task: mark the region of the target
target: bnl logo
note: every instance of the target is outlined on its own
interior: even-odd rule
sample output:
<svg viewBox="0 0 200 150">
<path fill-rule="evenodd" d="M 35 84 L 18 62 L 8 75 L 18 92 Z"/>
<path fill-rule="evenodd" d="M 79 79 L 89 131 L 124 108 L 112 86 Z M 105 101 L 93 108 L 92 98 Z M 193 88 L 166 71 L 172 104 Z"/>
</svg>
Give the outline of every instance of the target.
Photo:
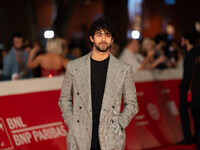
<svg viewBox="0 0 200 150">
<path fill-rule="evenodd" d="M 2 118 L 0 118 L 0 150 L 9 150 L 14 149 L 13 144 L 12 146 L 11 140 L 8 133 Z"/>
</svg>

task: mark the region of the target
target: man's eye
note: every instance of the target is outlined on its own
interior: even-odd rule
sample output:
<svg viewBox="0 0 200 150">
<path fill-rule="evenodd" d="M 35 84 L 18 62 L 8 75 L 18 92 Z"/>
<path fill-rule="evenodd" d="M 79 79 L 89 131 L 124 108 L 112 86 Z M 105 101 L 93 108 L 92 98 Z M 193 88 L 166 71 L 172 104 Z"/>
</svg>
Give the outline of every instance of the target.
<svg viewBox="0 0 200 150">
<path fill-rule="evenodd" d="M 108 37 L 111 37 L 111 35 L 109 34 L 105 35 Z"/>
</svg>

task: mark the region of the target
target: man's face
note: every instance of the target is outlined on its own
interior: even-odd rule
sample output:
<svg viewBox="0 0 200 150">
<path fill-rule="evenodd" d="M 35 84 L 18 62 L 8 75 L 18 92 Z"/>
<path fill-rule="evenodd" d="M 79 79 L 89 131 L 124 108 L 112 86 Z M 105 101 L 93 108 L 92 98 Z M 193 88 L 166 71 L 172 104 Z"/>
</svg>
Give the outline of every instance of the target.
<svg viewBox="0 0 200 150">
<path fill-rule="evenodd" d="M 136 53 L 138 53 L 140 49 L 140 44 L 138 40 L 133 40 L 133 48 L 134 48 Z"/>
<path fill-rule="evenodd" d="M 127 48 L 133 52 L 134 53 L 138 53 L 140 49 L 140 44 L 138 40 L 132 39 L 134 40 L 129 41 L 131 42 L 127 45 Z"/>
<path fill-rule="evenodd" d="M 14 37 L 13 40 L 13 46 L 18 50 L 20 50 L 23 46 L 23 38 L 21 37 Z"/>
<path fill-rule="evenodd" d="M 94 37 L 90 36 L 90 39 L 93 43 L 93 49 L 97 50 L 101 52 L 106 52 L 110 49 L 113 42 L 113 39 L 110 33 L 109 32 L 105 32 L 105 31 L 101 29 L 102 30 L 97 30 L 94 35 Z"/>
</svg>

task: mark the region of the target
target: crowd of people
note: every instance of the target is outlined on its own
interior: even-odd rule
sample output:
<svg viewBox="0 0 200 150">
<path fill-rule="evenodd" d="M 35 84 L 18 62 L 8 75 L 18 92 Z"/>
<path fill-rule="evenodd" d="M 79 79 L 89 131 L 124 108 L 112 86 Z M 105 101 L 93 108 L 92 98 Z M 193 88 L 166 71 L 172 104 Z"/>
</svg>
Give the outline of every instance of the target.
<svg viewBox="0 0 200 150">
<path fill-rule="evenodd" d="M 72 43 L 69 47 L 65 39 L 59 37 L 55 37 L 47 40 L 47 41 L 44 47 L 38 42 L 32 42 L 25 40 L 23 34 L 19 32 L 16 32 L 11 35 L 9 42 L 11 49 L 8 51 L 1 50 L 1 59 L 0 57 L 1 66 L 0 81 L 9 80 L 13 80 L 29 78 L 40 77 L 48 77 L 56 76 L 64 74 L 68 61 L 75 59 L 82 56 L 81 48 L 76 45 Z"/>
<path fill-rule="evenodd" d="M 200 121 L 199 114 L 200 106 L 199 97 L 200 81 L 199 79 L 200 71 L 199 67 L 200 63 L 200 47 L 199 37 L 192 34 L 184 34 L 180 39 L 180 44 L 175 40 L 169 40 L 167 34 L 158 34 L 155 38 L 133 39 L 128 40 L 125 46 L 113 42 L 110 52 L 122 61 L 132 66 L 133 73 L 143 70 L 162 69 L 171 68 L 184 69 L 183 78 L 180 85 L 180 116 L 183 129 L 184 139 L 180 144 L 187 144 L 197 140 L 200 148 Z M 2 62 L 2 72 L 0 75 L 0 81 L 7 80 L 13 80 L 38 77 L 49 77 L 61 75 L 65 73 L 66 67 L 68 62 L 84 55 L 86 51 L 81 45 L 77 45 L 73 43 L 67 42 L 64 38 L 56 37 L 47 40 L 45 47 L 41 46 L 40 42 L 27 42 L 22 34 L 18 32 L 12 34 L 11 38 L 9 42 L 11 47 L 10 51 L 1 51 L 1 55 L 0 62 Z M 195 134 L 193 138 L 190 127 L 189 113 L 187 109 L 191 107 L 195 128 Z M 190 103 L 187 98 L 188 91 L 192 90 L 192 102 Z"/>
<path fill-rule="evenodd" d="M 73 41 L 68 43 L 65 39 L 59 37 L 55 37 L 51 39 L 48 39 L 45 46 L 41 46 L 40 42 L 32 42 L 25 40 L 23 34 L 16 32 L 12 34 L 9 42 L 11 47 L 9 51 L 5 52 L 6 51 L 1 50 L 1 55 L 0 62 L 2 62 L 0 69 L 4 70 L 0 73 L 0 81 L 5 80 L 11 80 L 38 77 L 54 76 L 64 74 L 66 66 L 68 61 L 78 58 L 90 51 L 91 50 L 87 49 L 89 45 L 83 47 L 83 46 L 74 43 Z M 129 39 L 125 45 L 121 45 L 113 42 L 110 52 L 115 56 L 121 60 L 132 66 L 134 72 L 146 69 L 149 70 L 155 69 L 178 68 L 183 68 L 183 60 L 185 56 L 186 52 L 183 46 L 174 40 L 168 40 L 168 36 L 165 34 L 158 34 L 154 39 L 146 38 L 138 40 L 134 39 Z"/>
</svg>

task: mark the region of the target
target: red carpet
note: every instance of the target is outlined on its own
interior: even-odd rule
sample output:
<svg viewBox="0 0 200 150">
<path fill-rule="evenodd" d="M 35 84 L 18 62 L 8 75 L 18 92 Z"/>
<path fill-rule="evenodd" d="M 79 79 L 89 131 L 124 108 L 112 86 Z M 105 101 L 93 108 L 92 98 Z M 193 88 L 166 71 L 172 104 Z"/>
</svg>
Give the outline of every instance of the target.
<svg viewBox="0 0 200 150">
<path fill-rule="evenodd" d="M 172 145 L 160 147 L 148 149 L 144 149 L 147 150 L 195 150 L 196 145 L 194 144 L 190 144 L 192 145 Z"/>
</svg>

